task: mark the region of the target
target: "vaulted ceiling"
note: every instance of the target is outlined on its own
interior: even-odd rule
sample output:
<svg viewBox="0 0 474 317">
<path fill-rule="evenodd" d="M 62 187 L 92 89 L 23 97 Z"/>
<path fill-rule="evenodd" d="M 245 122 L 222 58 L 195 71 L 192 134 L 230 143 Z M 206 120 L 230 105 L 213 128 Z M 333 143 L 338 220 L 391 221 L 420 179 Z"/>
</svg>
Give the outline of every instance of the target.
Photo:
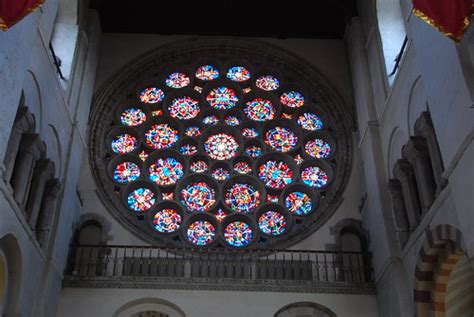
<svg viewBox="0 0 474 317">
<path fill-rule="evenodd" d="M 90 7 L 98 10 L 100 17 L 103 32 L 147 33 L 167 35 L 177 34 L 194 35 L 212 35 L 285 38 L 314 38 L 339 39 L 343 37 L 345 27 L 352 16 L 356 15 L 356 0 L 350 0 L 278 0 L 270 1 L 248 0 L 210 0 L 192 1 L 176 0 L 172 1 L 144 0 L 127 1 L 91 0 Z"/>
</svg>

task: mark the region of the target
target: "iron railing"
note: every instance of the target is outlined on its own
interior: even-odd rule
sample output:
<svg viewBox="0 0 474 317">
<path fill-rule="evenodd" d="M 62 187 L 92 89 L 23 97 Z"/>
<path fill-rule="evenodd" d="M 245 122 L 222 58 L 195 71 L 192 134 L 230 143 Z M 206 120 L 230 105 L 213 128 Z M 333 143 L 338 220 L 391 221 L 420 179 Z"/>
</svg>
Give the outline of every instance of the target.
<svg viewBox="0 0 474 317">
<path fill-rule="evenodd" d="M 142 280 L 164 277 L 163 278 L 191 279 L 195 281 L 200 279 L 211 279 L 239 281 L 279 281 L 285 283 L 291 281 L 307 282 L 311 284 L 327 284 L 334 283 L 349 285 L 371 283 L 371 272 L 367 256 L 359 252 L 316 251 L 296 250 L 244 250 L 210 249 L 162 248 L 148 246 L 90 245 L 72 245 L 66 275 L 72 279 L 84 279 L 105 278 L 124 279 L 136 277 Z"/>
</svg>

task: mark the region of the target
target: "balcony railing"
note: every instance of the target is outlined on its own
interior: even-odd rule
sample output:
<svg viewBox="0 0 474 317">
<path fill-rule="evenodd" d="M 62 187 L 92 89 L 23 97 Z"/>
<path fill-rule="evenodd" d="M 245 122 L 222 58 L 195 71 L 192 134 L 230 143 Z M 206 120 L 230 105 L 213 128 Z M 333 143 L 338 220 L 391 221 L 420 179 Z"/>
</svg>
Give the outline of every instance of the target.
<svg viewBox="0 0 474 317">
<path fill-rule="evenodd" d="M 311 251 L 297 250 L 246 250 L 163 248 L 143 246 L 115 246 L 80 245 L 71 247 L 69 263 L 66 273 L 65 286 L 70 287 L 119 287 L 209 289 L 272 291 L 319 292 L 352 293 L 373 293 L 374 289 L 371 278 L 371 272 L 366 254 L 355 252 Z"/>
</svg>

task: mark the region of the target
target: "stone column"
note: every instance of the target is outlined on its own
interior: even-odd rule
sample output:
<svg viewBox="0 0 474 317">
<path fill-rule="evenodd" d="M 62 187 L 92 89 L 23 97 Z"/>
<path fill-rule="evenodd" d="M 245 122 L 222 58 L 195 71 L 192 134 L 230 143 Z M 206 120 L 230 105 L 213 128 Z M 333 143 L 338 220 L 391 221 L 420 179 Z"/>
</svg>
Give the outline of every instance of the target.
<svg viewBox="0 0 474 317">
<path fill-rule="evenodd" d="M 13 172 L 10 183 L 13 189 L 13 196 L 20 209 L 24 210 L 30 188 L 33 175 L 33 170 L 36 162 L 44 151 L 44 145 L 40 140 L 38 134 L 24 134 L 20 145 L 20 149 L 16 158 Z"/>
<path fill-rule="evenodd" d="M 416 135 L 425 138 L 428 149 L 433 171 L 434 179 L 436 183 L 436 195 L 444 188 L 446 184 L 446 180 L 442 179 L 442 174 L 444 170 L 444 167 L 439 147 L 435 133 L 429 113 L 425 111 L 420 116 L 416 121 L 414 129 Z"/>
<path fill-rule="evenodd" d="M 54 215 L 57 207 L 57 202 L 59 194 L 61 190 L 61 186 L 58 179 L 54 178 L 49 180 L 45 183 L 43 199 L 42 199 L 38 216 L 35 229 L 38 242 L 44 248 L 47 244 L 50 232 L 51 232 Z"/>
<path fill-rule="evenodd" d="M 400 182 L 405 204 L 406 211 L 410 230 L 414 230 L 417 226 L 419 222 L 421 214 L 421 210 L 418 189 L 416 183 L 415 172 L 414 174 L 413 166 L 405 159 L 398 159 L 394 167 L 393 173 Z"/>
<path fill-rule="evenodd" d="M 28 218 L 28 222 L 30 226 L 33 230 L 36 228 L 36 224 L 40 210 L 44 194 L 45 187 L 46 181 L 53 176 L 54 172 L 54 167 L 52 163 L 49 159 L 39 159 L 35 164 L 31 186 L 26 205 L 26 213 Z"/>
<path fill-rule="evenodd" d="M 389 179 L 389 191 L 391 195 L 392 201 L 392 207 L 394 215 L 395 228 L 397 235 L 402 247 L 404 246 L 408 239 L 410 234 L 410 229 L 406 207 L 405 202 L 403 195 L 402 186 L 400 181 L 396 179 Z"/>
<path fill-rule="evenodd" d="M 421 137 L 411 137 L 408 143 L 403 150 L 403 156 L 407 158 L 409 162 L 413 165 L 415 173 L 417 187 L 420 195 L 421 205 L 423 213 L 428 211 L 434 200 L 436 188 L 436 184 L 434 180 L 432 167 L 428 149 L 425 139 Z"/>
</svg>

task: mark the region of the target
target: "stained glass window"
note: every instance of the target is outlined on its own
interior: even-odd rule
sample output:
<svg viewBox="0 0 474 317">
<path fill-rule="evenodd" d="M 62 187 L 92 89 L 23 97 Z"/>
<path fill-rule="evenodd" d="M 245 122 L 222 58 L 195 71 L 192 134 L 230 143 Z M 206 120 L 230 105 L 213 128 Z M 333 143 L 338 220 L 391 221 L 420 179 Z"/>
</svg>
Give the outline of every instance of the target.
<svg viewBox="0 0 474 317">
<path fill-rule="evenodd" d="M 197 212 L 207 211 L 214 205 L 216 201 L 215 190 L 209 185 L 205 182 L 194 182 L 185 187 L 181 192 L 181 202 L 185 207 L 191 211 L 199 211 Z"/>
<path fill-rule="evenodd" d="M 187 230 L 187 237 L 190 242 L 198 246 L 204 246 L 208 245 L 214 241 L 216 236 L 216 229 L 212 223 L 208 221 L 204 220 L 197 220 L 190 224 Z"/>
<path fill-rule="evenodd" d="M 221 86 L 213 89 L 210 91 L 206 98 L 207 102 L 214 108 L 220 110 L 230 109 L 236 105 L 238 101 L 237 95 L 236 95 L 235 91 L 229 88 Z"/>
<path fill-rule="evenodd" d="M 258 225 L 261 231 L 266 234 L 276 236 L 283 234 L 286 230 L 287 224 L 285 217 L 281 213 L 274 211 L 267 211 L 262 213 L 258 220 Z"/>
<path fill-rule="evenodd" d="M 283 235 L 293 237 L 320 219 L 321 204 L 317 200 L 323 192 L 325 199 L 333 181 L 333 167 L 342 160 L 336 135 L 338 125 L 332 125 L 327 111 L 314 104 L 307 105 L 309 100 L 323 100 L 312 95 L 312 91 L 300 90 L 297 84 L 286 82 L 284 78 L 299 78 L 295 74 L 291 76 L 271 74 L 253 76 L 248 69 L 258 69 L 263 65 L 251 65 L 247 68 L 238 64 L 222 70 L 216 66 L 226 64 L 226 59 L 188 69 L 183 69 L 192 63 L 184 63 L 175 68 L 183 71 L 163 74 L 164 81 L 148 85 L 136 86 L 124 96 L 113 97 L 119 102 L 109 110 L 103 127 L 96 127 L 106 138 L 94 143 L 107 147 L 106 155 L 96 165 L 107 164 L 104 169 L 113 190 L 108 196 L 111 200 L 120 195 L 119 207 L 129 214 L 133 226 L 148 225 L 138 235 L 154 233 L 152 240 L 163 240 L 179 247 L 186 244 L 196 247 L 223 247 L 274 246 L 284 240 Z M 155 83 L 154 78 L 139 78 L 140 82 Z"/>
<path fill-rule="evenodd" d="M 244 112 L 249 119 L 256 121 L 267 121 L 273 119 L 275 116 L 276 111 L 271 101 L 260 98 L 256 98 L 246 103 L 246 107 L 244 108 Z"/>
<path fill-rule="evenodd" d="M 157 159 L 154 163 L 150 165 L 149 170 L 150 179 L 160 186 L 166 186 L 173 185 L 180 179 L 184 176 L 184 169 L 182 163 L 171 157 L 161 158 Z"/>
<path fill-rule="evenodd" d="M 243 82 L 249 79 L 250 79 L 251 75 L 250 73 L 245 67 L 241 66 L 234 66 L 228 70 L 226 77 L 231 80 L 237 82 Z"/>
<path fill-rule="evenodd" d="M 155 87 L 150 87 L 143 89 L 140 94 L 140 100 L 145 103 L 150 104 L 154 104 L 159 102 L 163 100 L 165 95 L 164 96 L 164 92 L 160 89 Z"/>
<path fill-rule="evenodd" d="M 175 98 L 168 107 L 168 109 L 170 116 L 179 119 L 183 119 L 185 120 L 194 118 L 198 115 L 200 111 L 199 102 L 191 97 L 186 96 L 184 97 Z"/>
<path fill-rule="evenodd" d="M 253 238 L 253 232 L 249 225 L 242 221 L 234 221 L 227 225 L 224 230 L 224 236 L 227 243 L 232 246 L 237 247 L 245 247 L 250 243 Z"/>
<path fill-rule="evenodd" d="M 182 220 L 180 214 L 176 210 L 169 208 L 165 208 L 156 213 L 153 219 L 154 228 L 159 232 L 166 233 L 171 233 L 176 231 L 179 229 Z"/>
<path fill-rule="evenodd" d="M 172 88 L 182 88 L 188 86 L 190 83 L 190 79 L 186 74 L 177 72 L 171 74 L 167 77 L 165 81 L 167 86 L 171 87 Z"/>
<path fill-rule="evenodd" d="M 205 65 L 200 67 L 196 70 L 195 77 L 199 79 L 205 81 L 210 81 L 218 78 L 219 77 L 219 73 L 217 69 L 211 65 Z"/>
</svg>

